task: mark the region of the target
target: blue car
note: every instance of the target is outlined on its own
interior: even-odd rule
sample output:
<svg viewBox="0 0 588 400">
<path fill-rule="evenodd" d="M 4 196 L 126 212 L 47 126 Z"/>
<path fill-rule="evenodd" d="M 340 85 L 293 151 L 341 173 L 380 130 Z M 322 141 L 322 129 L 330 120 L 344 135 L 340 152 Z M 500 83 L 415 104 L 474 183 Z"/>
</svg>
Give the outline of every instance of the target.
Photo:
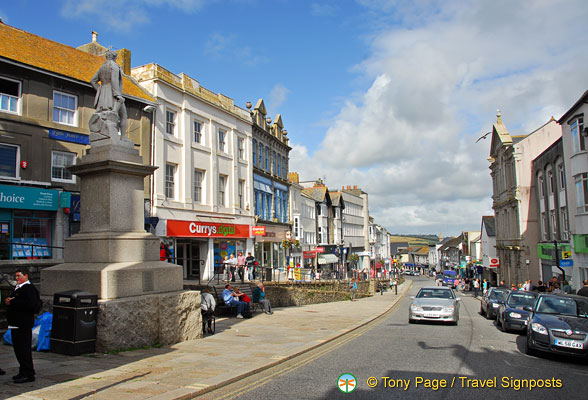
<svg viewBox="0 0 588 400">
<path fill-rule="evenodd" d="M 588 361 L 588 297 L 572 295 L 539 294 L 527 327 L 527 339 L 525 343 L 525 350 L 528 355 L 535 355 L 539 352 L 545 352 L 580 357 Z"/>
<path fill-rule="evenodd" d="M 505 332 L 515 331 L 520 332 L 525 332 L 528 324 L 529 317 L 532 311 L 539 293 L 538 292 L 518 291 L 511 291 L 506 300 L 505 303 L 500 305 L 497 315 L 496 324 L 498 328 Z"/>
</svg>

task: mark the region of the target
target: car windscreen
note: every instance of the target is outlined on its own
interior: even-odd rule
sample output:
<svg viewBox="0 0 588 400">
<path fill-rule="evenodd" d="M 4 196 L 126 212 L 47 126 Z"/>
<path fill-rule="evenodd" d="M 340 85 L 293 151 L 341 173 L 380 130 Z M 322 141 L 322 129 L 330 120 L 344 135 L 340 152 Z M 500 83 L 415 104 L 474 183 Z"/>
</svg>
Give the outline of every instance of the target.
<svg viewBox="0 0 588 400">
<path fill-rule="evenodd" d="M 456 277 L 456 275 L 454 274 L 446 274 L 448 273 L 444 274 L 444 277 L 450 279 L 455 279 Z"/>
<path fill-rule="evenodd" d="M 508 298 L 507 304 L 512 307 L 533 307 L 535 303 L 537 297 L 535 294 L 522 292 L 512 292 Z"/>
<path fill-rule="evenodd" d="M 417 298 L 433 298 L 450 299 L 454 299 L 453 294 L 450 290 L 436 289 L 421 289 L 418 293 L 416 297 Z"/>
<path fill-rule="evenodd" d="M 503 301 L 505 300 L 508 293 L 507 291 L 501 290 L 493 290 L 488 298 L 496 300 Z"/>
<path fill-rule="evenodd" d="M 568 315 L 573 316 L 578 316 L 578 306 L 575 300 L 570 298 L 555 297 L 541 296 L 537 304 L 536 311 L 541 313 L 556 314 Z M 586 308 L 584 307 L 583 313 L 586 314 Z"/>
</svg>

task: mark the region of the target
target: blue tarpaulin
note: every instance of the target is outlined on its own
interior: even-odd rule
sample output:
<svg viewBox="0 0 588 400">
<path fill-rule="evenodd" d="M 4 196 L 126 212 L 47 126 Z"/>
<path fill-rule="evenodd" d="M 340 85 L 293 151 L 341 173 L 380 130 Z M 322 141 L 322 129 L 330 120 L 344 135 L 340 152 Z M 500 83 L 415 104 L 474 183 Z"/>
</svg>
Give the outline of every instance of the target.
<svg viewBox="0 0 588 400">
<path fill-rule="evenodd" d="M 37 351 L 46 351 L 50 350 L 50 337 L 52 325 L 52 314 L 48 312 L 40 315 L 35 319 L 33 330 L 33 348 L 36 348 Z M 4 344 L 8 345 L 12 345 L 11 332 L 9 329 L 3 336 L 3 340 Z"/>
</svg>

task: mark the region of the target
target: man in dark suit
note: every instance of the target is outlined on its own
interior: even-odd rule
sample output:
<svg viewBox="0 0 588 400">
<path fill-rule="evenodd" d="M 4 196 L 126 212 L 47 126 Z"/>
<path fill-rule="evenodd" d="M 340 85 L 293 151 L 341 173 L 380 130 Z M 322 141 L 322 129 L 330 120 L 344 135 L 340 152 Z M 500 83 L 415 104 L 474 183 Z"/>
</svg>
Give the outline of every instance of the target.
<svg viewBox="0 0 588 400">
<path fill-rule="evenodd" d="M 35 374 L 32 356 L 32 330 L 34 323 L 34 317 L 36 309 L 38 297 L 38 290 L 29 282 L 28 275 L 28 269 L 24 268 L 19 268 L 15 274 L 17 284 L 12 294 L 4 300 L 7 307 L 7 314 L 8 326 L 11 331 L 11 334 L 15 355 L 19 363 L 19 373 L 13 377 L 13 382 L 18 383 L 33 382 L 35 379 Z"/>
</svg>

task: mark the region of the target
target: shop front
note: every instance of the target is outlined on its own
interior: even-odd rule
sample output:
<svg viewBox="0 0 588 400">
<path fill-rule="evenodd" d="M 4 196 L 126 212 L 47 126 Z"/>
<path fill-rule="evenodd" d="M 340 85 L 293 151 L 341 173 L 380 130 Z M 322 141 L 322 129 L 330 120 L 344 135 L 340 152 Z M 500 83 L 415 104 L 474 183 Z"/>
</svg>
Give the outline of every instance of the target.
<svg viewBox="0 0 588 400">
<path fill-rule="evenodd" d="M 539 243 L 537 248 L 540 265 L 540 274 L 542 282 L 547 282 L 554 276 L 558 277 L 562 275 L 562 268 L 565 273 L 567 281 L 571 280 L 571 268 L 573 264 L 571 259 L 568 260 L 567 254 L 571 254 L 571 245 L 564 243 L 557 243 L 557 258 L 555 252 L 555 245 L 552 243 Z M 556 257 L 559 262 L 561 269 L 556 265 Z"/>
<path fill-rule="evenodd" d="M 249 225 L 195 221 L 166 220 L 166 238 L 164 242 L 170 249 L 173 262 L 184 267 L 184 279 L 203 280 L 210 280 L 216 277 L 222 280 L 225 274 L 223 260 L 233 254 L 237 257 L 241 251 L 246 257 L 248 252 L 252 252 L 253 242 Z"/>
<path fill-rule="evenodd" d="M 291 231 L 288 226 L 265 224 L 265 234 L 256 236 L 255 235 L 254 256 L 259 265 L 265 268 L 271 268 L 271 273 L 265 279 L 270 279 L 277 273 L 285 273 L 287 264 L 286 259 L 287 254 L 286 253 L 287 249 L 281 246 L 283 240 L 287 238 L 287 233 Z"/>
<path fill-rule="evenodd" d="M 6 260 L 13 259 L 44 259 L 53 258 L 53 251 L 57 213 L 59 209 L 60 191 L 56 190 L 4 185 L 0 185 L 0 259 Z"/>
</svg>

